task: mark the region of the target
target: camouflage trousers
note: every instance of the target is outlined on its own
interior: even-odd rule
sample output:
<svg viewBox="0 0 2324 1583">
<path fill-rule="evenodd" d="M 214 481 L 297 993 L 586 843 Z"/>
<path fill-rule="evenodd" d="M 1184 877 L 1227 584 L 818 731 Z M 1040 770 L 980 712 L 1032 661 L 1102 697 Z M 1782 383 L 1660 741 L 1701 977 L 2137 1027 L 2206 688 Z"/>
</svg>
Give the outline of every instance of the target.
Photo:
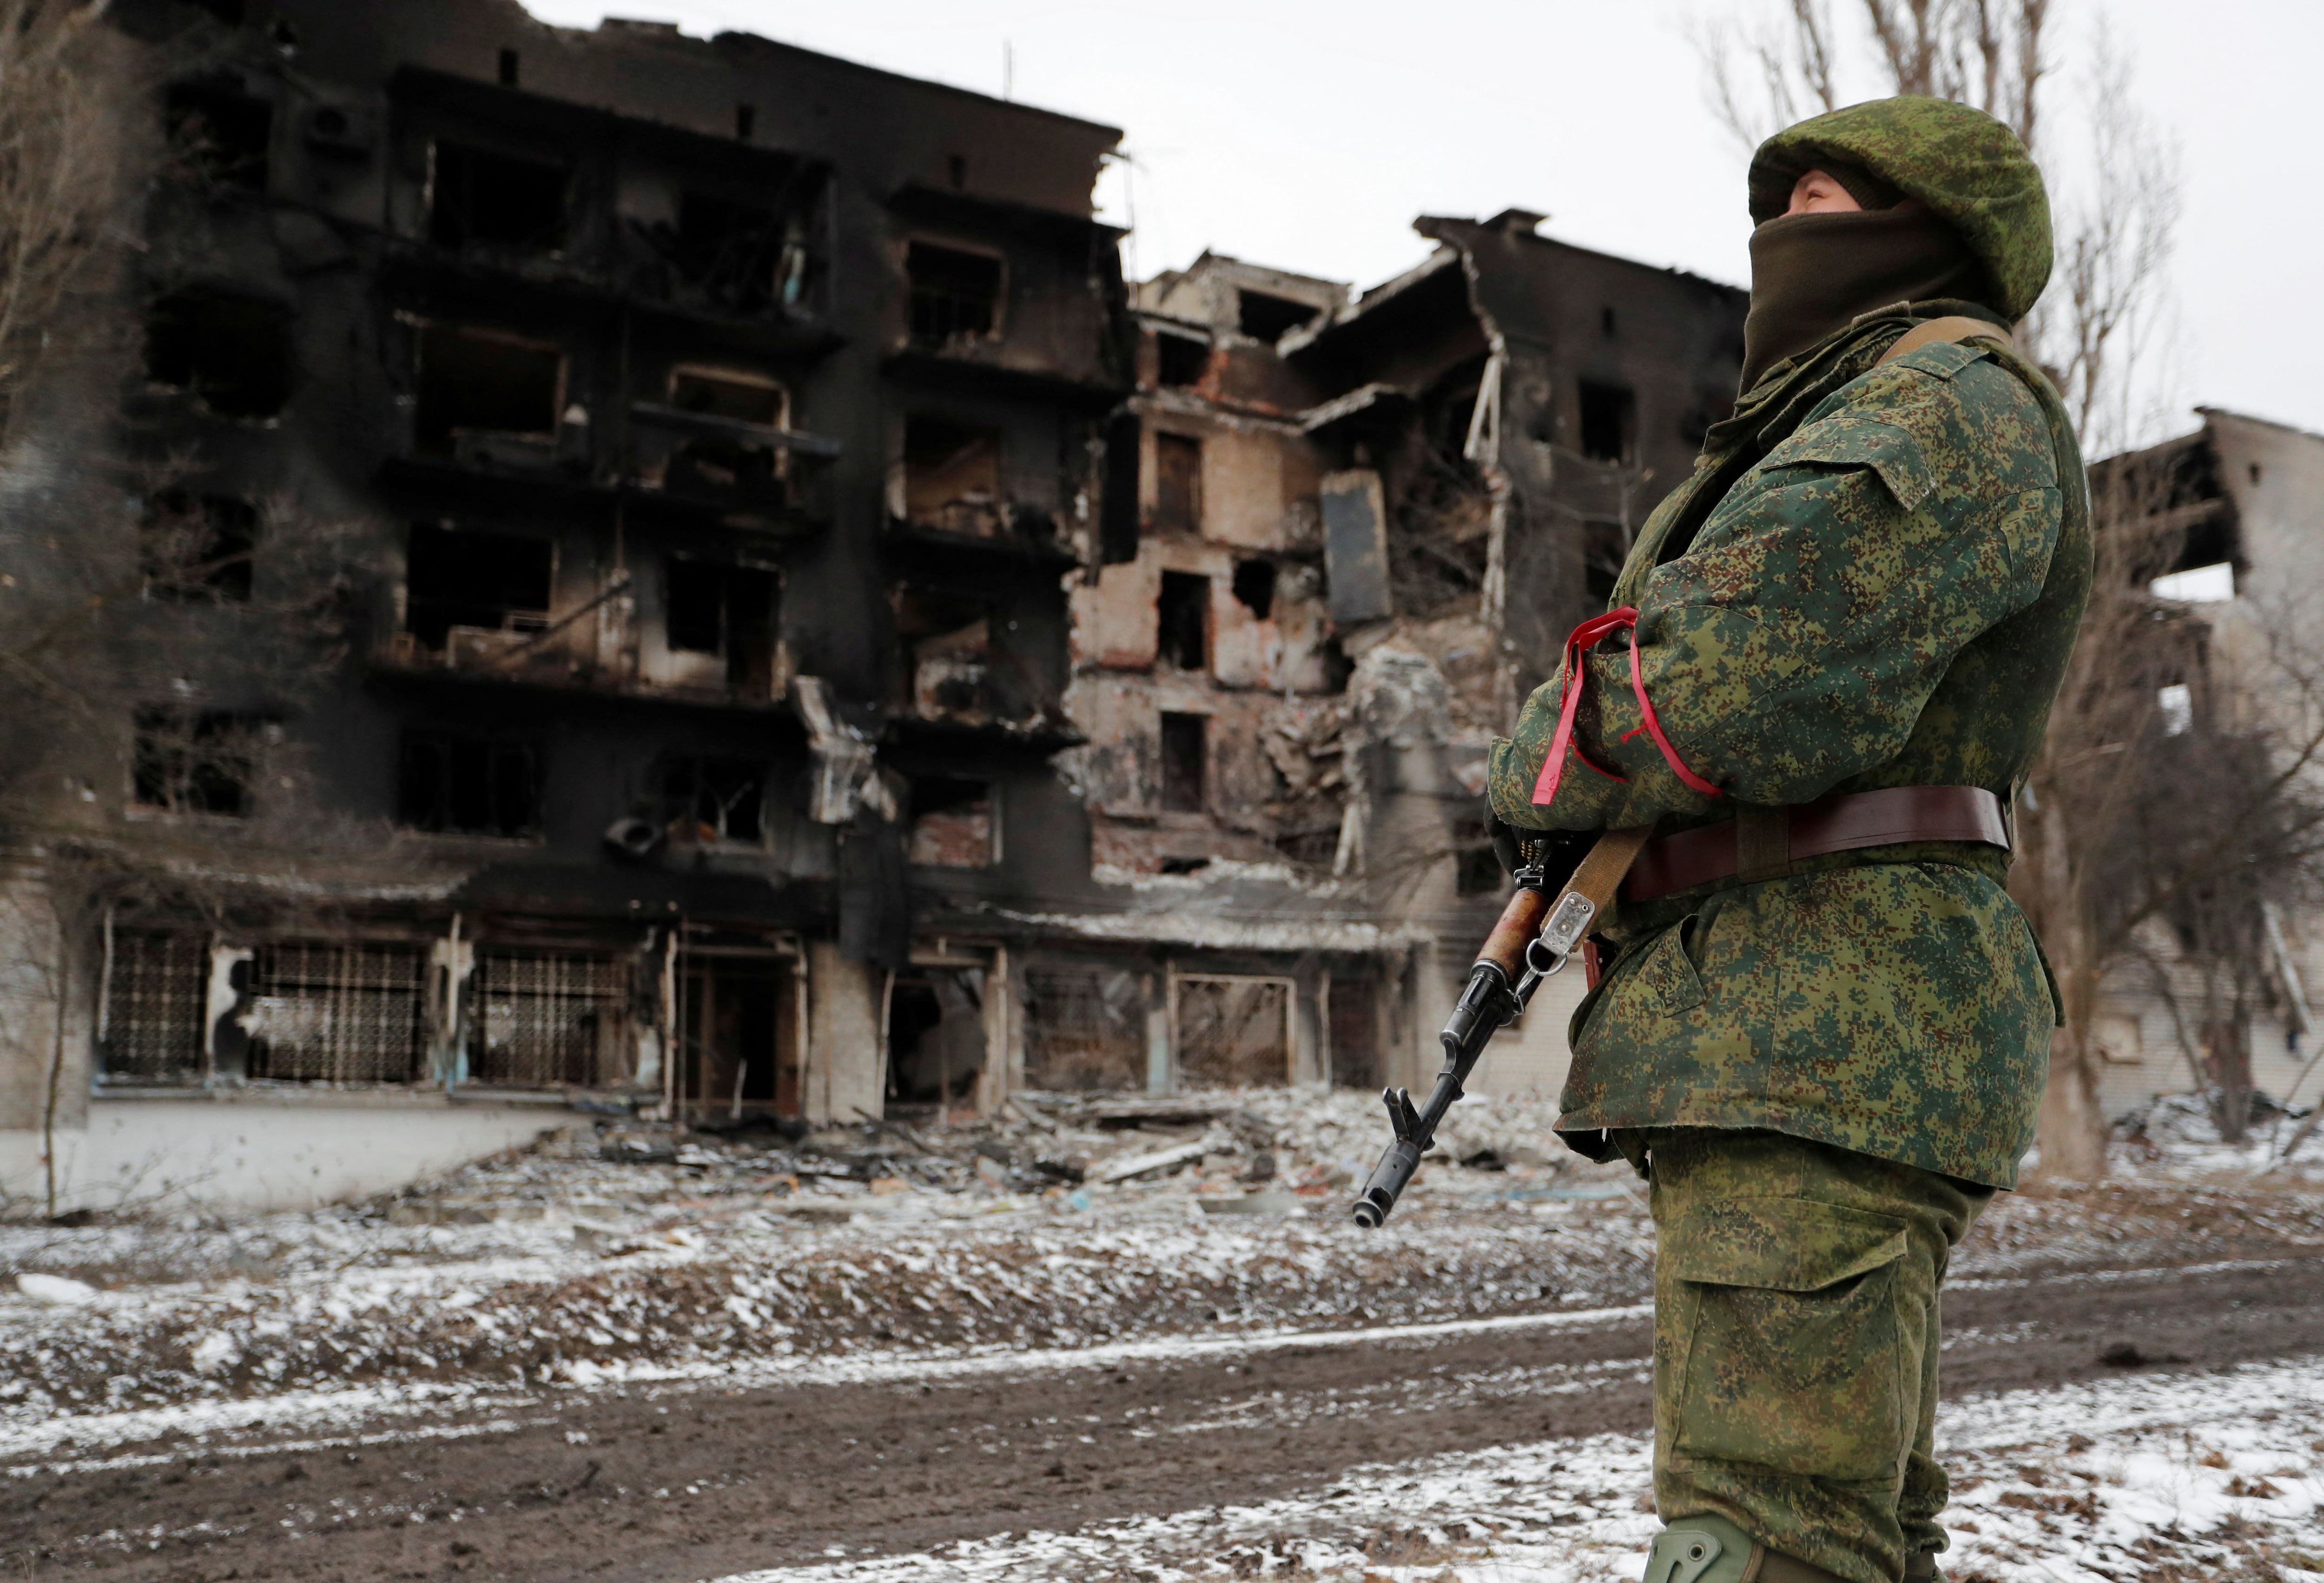
<svg viewBox="0 0 2324 1583">
<path fill-rule="evenodd" d="M 1952 1250 L 1992 1198 L 1992 1188 L 1770 1131 L 1686 1128 L 1647 1132 L 1653 1216 L 1656 1226 L 1655 1499 L 1664 1522 L 1706 1513 L 1725 1516 L 1767 1547 L 1859 1583 L 1895 1583 L 1909 1562 L 1946 1548 L 1938 1516 L 1949 1501 L 1948 1479 L 1932 1454 L 1939 1359 L 1939 1292 Z"/>
</svg>

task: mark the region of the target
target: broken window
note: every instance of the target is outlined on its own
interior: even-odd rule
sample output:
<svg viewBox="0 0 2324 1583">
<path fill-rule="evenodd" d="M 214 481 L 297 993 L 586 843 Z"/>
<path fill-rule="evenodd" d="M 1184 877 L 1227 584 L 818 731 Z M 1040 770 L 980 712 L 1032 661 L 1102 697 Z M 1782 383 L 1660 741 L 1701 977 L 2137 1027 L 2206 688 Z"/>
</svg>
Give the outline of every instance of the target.
<svg viewBox="0 0 2324 1583">
<path fill-rule="evenodd" d="M 1321 310 L 1311 305 L 1255 290 L 1242 290 L 1238 292 L 1238 323 L 1242 334 L 1271 344 L 1290 331 L 1306 325 L 1315 318 Z"/>
<path fill-rule="evenodd" d="M 509 1088 L 605 1087 L 620 1082 L 628 1075 L 627 1043 L 631 1028 L 632 971 L 629 960 L 615 954 L 485 947 L 478 950 L 470 983 L 471 1007 L 466 1053 L 471 1082 Z"/>
<path fill-rule="evenodd" d="M 1030 1089 L 1056 1092 L 1120 1091 L 1144 1088 L 1148 1068 L 1145 990 L 1141 976 L 1123 968 L 1044 963 L 1029 967 L 1024 976 L 1025 1081 Z"/>
<path fill-rule="evenodd" d="M 1490 829 L 1482 813 L 1468 812 L 1454 816 L 1452 830 L 1456 871 L 1456 893 L 1462 897 L 1497 895 L 1504 888 L 1504 870 L 1491 842 Z"/>
<path fill-rule="evenodd" d="M 1201 527 L 1202 443 L 1198 438 L 1181 435 L 1158 433 L 1154 437 L 1157 482 L 1154 525 L 1163 531 L 1198 532 Z"/>
<path fill-rule="evenodd" d="M 667 564 L 666 642 L 672 650 L 721 656 L 727 661 L 727 684 L 737 688 L 772 688 L 777 634 L 778 584 L 774 575 L 763 569 L 672 557 Z"/>
<path fill-rule="evenodd" d="M 763 842 L 767 775 L 765 764 L 754 760 L 690 756 L 667 757 L 660 766 L 659 787 L 665 822 L 679 838 L 705 843 L 724 842 L 756 845 Z"/>
<path fill-rule="evenodd" d="M 669 375 L 669 404 L 677 410 L 778 429 L 788 427 L 788 400 L 787 388 L 774 380 L 752 373 L 681 366 Z"/>
<path fill-rule="evenodd" d="M 424 523 L 411 526 L 407 554 L 405 627 L 428 649 L 442 649 L 450 627 L 519 631 L 545 630 L 549 617 L 555 547 L 549 539 L 483 530 L 461 530 Z"/>
<path fill-rule="evenodd" d="M 1237 562 L 1233 574 L 1232 590 L 1236 598 L 1259 620 L 1269 620 L 1276 594 L 1277 569 L 1273 562 L 1262 559 L 1250 559 Z"/>
<path fill-rule="evenodd" d="M 171 707 L 152 707 L 136 713 L 133 762 L 133 796 L 138 805 L 171 813 L 245 817 L 251 811 L 256 761 L 280 729 L 259 715 L 225 711 L 191 711 Z"/>
<path fill-rule="evenodd" d="M 199 1076 L 204 1062 L 209 955 L 208 937 L 193 933 L 121 930 L 112 935 L 104 971 L 101 1051 L 104 1073 L 110 1080 L 171 1081 Z"/>
<path fill-rule="evenodd" d="M 993 608 L 991 601 L 944 592 L 906 587 L 895 590 L 891 597 L 897 632 L 905 654 L 912 709 L 925 719 L 954 716 L 1015 718 L 1029 713 L 1031 702 L 1018 689 L 1006 687 L 993 668 Z"/>
<path fill-rule="evenodd" d="M 419 328 L 414 440 L 421 452 L 438 456 L 461 455 L 464 437 L 480 434 L 552 437 L 558 429 L 564 369 L 563 353 L 556 345 L 469 327 L 427 325 Z"/>
<path fill-rule="evenodd" d="M 208 183 L 263 192 L 267 184 L 272 106 L 267 100 L 247 94 L 239 79 L 228 73 L 172 84 L 165 92 L 164 113 L 170 150 L 178 167 Z"/>
<path fill-rule="evenodd" d="M 1631 538 L 1631 531 L 1619 521 L 1591 520 L 1582 523 L 1585 592 L 1593 607 L 1602 605 L 1611 595 L 1628 557 Z"/>
<path fill-rule="evenodd" d="M 1157 334 L 1157 384 L 1169 388 L 1183 388 L 1198 384 L 1208 368 L 1211 350 L 1208 341 L 1187 335 L 1164 331 Z"/>
<path fill-rule="evenodd" d="M 680 1115 L 739 1117 L 744 1109 L 796 1117 L 801 1109 L 799 1054 L 797 1045 L 796 982 L 788 964 L 775 960 L 729 959 L 694 965 L 685 973 L 681 992 L 681 1041 L 676 1084 Z"/>
<path fill-rule="evenodd" d="M 410 1081 L 422 1075 L 424 1050 L 423 988 L 428 956 L 420 946 L 392 943 L 285 943 L 258 946 L 251 966 L 251 1005 L 242 1020 L 249 1035 L 248 1075 L 258 1079 L 337 1081 Z"/>
<path fill-rule="evenodd" d="M 910 338 L 917 345 L 939 346 L 956 339 L 991 336 L 997 330 L 1003 277 L 1002 261 L 997 256 L 916 240 L 908 244 L 906 259 Z"/>
<path fill-rule="evenodd" d="M 1289 1017 L 1292 985 L 1288 980 L 1184 975 L 1178 980 L 1176 1043 L 1180 1080 L 1188 1088 L 1284 1087 L 1290 1080 Z"/>
<path fill-rule="evenodd" d="M 1001 483 L 1002 435 L 996 429 L 966 424 L 934 415 L 914 414 L 906 419 L 903 452 L 905 519 L 911 522 L 982 537 L 993 537 L 1002 529 Z"/>
<path fill-rule="evenodd" d="M 687 191 L 680 198 L 674 262 L 680 279 L 701 291 L 715 306 L 737 313 L 759 313 L 779 298 L 787 302 L 797 300 L 805 262 L 804 249 L 773 210 Z"/>
<path fill-rule="evenodd" d="M 1157 653 L 1164 664 L 1184 671 L 1201 671 L 1207 668 L 1211 579 L 1197 574 L 1165 571 L 1161 576 L 1157 612 Z"/>
<path fill-rule="evenodd" d="M 153 599 L 173 602 L 247 603 L 253 592 L 253 553 L 259 519 L 256 508 L 247 500 L 171 489 L 148 497 L 141 526 L 140 547 L 146 594 Z"/>
<path fill-rule="evenodd" d="M 1626 387 L 1584 380 L 1579 386 L 1579 444 L 1583 456 L 1593 460 L 1618 463 L 1631 459 L 1635 444 L 1636 401 L 1634 393 Z"/>
<path fill-rule="evenodd" d="M 989 782 L 924 775 L 914 779 L 911 787 L 909 861 L 917 864 L 958 868 L 984 868 L 997 861 L 994 801 Z"/>
<path fill-rule="evenodd" d="M 893 1103 L 949 1106 L 972 1097 L 987 1055 L 982 1015 L 982 971 L 973 970 L 924 971 L 893 983 L 888 1019 L 888 1099 Z"/>
<path fill-rule="evenodd" d="M 438 139 L 431 150 L 429 242 L 454 250 L 475 244 L 533 253 L 554 252 L 565 244 L 567 171 L 564 165 Z"/>
<path fill-rule="evenodd" d="M 275 416 L 287 402 L 291 378 L 288 313 L 280 304 L 198 287 L 159 297 L 148 312 L 144 355 L 148 375 L 157 383 L 187 391 L 208 411 L 225 418 L 254 419 Z"/>
<path fill-rule="evenodd" d="M 402 740 L 398 785 L 397 820 L 405 826 L 430 833 L 517 837 L 534 833 L 540 825 L 541 786 L 538 750 L 530 742 L 437 731 L 410 731 Z"/>
<path fill-rule="evenodd" d="M 774 441 L 773 434 L 788 427 L 788 396 L 785 386 L 762 375 L 682 366 L 669 376 L 669 405 L 675 410 L 770 431 L 764 440 L 736 431 L 698 433 L 673 450 L 663 472 L 663 487 L 680 492 L 706 492 L 728 499 L 744 493 L 779 505 L 788 499 L 788 453 Z"/>
<path fill-rule="evenodd" d="M 1207 717 L 1200 714 L 1165 713 L 1160 715 L 1159 755 L 1161 809 L 1167 812 L 1201 813 L 1206 805 Z"/>
<path fill-rule="evenodd" d="M 1333 976 L 1328 986 L 1331 1081 L 1335 1085 L 1377 1091 L 1381 1084 L 1378 1027 L 1378 1000 L 1374 983 L 1370 980 Z"/>
</svg>

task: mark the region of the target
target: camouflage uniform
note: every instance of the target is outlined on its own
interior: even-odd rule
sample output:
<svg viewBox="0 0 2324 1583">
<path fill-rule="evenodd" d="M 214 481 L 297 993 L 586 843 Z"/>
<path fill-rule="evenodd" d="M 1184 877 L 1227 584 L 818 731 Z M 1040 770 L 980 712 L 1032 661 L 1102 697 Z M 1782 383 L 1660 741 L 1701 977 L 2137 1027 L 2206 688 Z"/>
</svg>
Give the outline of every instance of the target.
<svg viewBox="0 0 2324 1583">
<path fill-rule="evenodd" d="M 1939 1284 L 1950 1250 L 2030 1145 L 2058 1003 L 2032 932 L 2004 888 L 2008 854 L 1969 843 L 1921 842 L 1805 858 L 1772 880 L 1731 879 L 1615 910 L 1610 967 L 1576 1014 L 1560 1134 L 1592 1157 L 1650 1158 L 1658 1235 L 1656 1503 L 1666 1522 L 1710 1513 L 1770 1549 L 1859 1583 L 1887 1583 L 1943 1548 L 1944 1477 L 1929 1457 Z M 2071 426 L 2040 372 L 1994 342 L 1932 343 L 1883 365 L 1880 357 L 1914 322 L 1955 313 L 2012 320 L 2028 309 L 2049 272 L 2046 198 L 2023 147 L 1996 123 L 1960 106 L 1905 98 L 1852 107 L 1777 134 L 1753 161 L 1754 214 L 1778 211 L 1797 171 L 1832 159 L 1871 171 L 1952 222 L 1985 264 L 1990 302 L 1940 301 L 1870 313 L 1767 370 L 1640 531 L 1610 604 L 1637 606 L 1637 672 L 1680 761 L 1724 795 L 1691 789 L 1644 728 L 1627 649 L 1607 642 L 1582 657 L 1580 725 L 1552 803 L 1532 803 L 1569 677 L 1545 684 L 1491 759 L 1493 811 L 1517 827 L 1582 830 L 1655 823 L 1661 834 L 1731 816 L 1736 805 L 1790 805 L 1831 794 L 1911 785 L 1978 786 L 2009 799 L 2036 752 L 2087 597 L 2090 560 L 2087 497 Z"/>
</svg>

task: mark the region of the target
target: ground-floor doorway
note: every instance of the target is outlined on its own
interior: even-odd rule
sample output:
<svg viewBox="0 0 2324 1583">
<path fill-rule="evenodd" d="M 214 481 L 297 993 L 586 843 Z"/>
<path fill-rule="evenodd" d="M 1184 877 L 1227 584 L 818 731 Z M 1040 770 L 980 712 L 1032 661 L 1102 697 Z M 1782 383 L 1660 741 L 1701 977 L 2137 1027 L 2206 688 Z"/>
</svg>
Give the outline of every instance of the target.
<svg viewBox="0 0 2324 1583">
<path fill-rule="evenodd" d="M 737 1119 L 749 1113 L 798 1117 L 803 1103 L 797 1007 L 798 985 L 792 962 L 788 957 L 703 957 L 687 953 L 681 974 L 680 1056 L 675 1075 L 677 1106 L 680 1121 Z"/>
</svg>

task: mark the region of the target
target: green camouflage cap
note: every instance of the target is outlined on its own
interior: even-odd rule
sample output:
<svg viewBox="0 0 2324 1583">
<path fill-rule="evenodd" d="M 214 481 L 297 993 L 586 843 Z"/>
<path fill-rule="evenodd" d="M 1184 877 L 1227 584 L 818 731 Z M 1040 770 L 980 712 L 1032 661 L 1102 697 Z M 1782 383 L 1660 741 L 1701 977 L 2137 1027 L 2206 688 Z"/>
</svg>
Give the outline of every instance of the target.
<svg viewBox="0 0 2324 1583">
<path fill-rule="evenodd" d="M 1816 116 L 1775 134 L 1758 147 L 1748 171 L 1752 218 L 1757 224 L 1783 214 L 1798 176 L 1830 161 L 1854 165 L 1922 202 L 1957 230 L 1989 275 L 1996 294 L 1987 305 L 2015 321 L 2029 311 L 2051 277 L 2053 247 L 2049 203 L 2040 171 L 2021 140 L 1999 121 L 1970 106 L 1934 97 L 1904 96 L 1859 104 Z"/>
</svg>

